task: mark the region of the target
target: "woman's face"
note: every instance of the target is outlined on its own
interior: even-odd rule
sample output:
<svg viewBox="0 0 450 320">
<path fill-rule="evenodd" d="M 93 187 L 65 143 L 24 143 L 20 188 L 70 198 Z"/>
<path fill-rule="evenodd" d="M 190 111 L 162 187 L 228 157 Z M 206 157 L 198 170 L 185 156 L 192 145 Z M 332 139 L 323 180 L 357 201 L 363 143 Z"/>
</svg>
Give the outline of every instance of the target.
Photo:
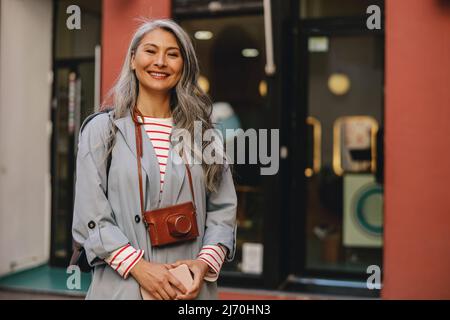
<svg viewBox="0 0 450 320">
<path fill-rule="evenodd" d="M 135 72 L 141 87 L 146 90 L 167 93 L 175 86 L 181 77 L 183 66 L 183 61 L 180 49 L 176 40 L 175 36 L 171 33 L 162 29 L 156 29 L 146 34 L 142 39 L 135 53 L 132 57 L 131 67 Z"/>
</svg>

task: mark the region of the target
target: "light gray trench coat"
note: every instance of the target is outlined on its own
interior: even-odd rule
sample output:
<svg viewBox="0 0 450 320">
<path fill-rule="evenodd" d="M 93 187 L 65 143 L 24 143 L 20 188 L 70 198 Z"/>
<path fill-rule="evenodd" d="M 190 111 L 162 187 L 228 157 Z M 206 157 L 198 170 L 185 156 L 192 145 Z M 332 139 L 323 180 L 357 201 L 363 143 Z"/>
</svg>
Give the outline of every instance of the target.
<svg viewBox="0 0 450 320">
<path fill-rule="evenodd" d="M 131 275 L 125 280 L 102 260 L 107 257 L 115 250 L 128 243 L 134 247 L 145 251 L 144 258 L 149 261 L 161 263 L 172 263 L 181 259 L 195 259 L 203 245 L 223 244 L 228 250 L 226 260 L 231 261 L 235 255 L 236 237 L 236 215 L 237 199 L 232 177 L 229 167 L 225 166 L 222 181 L 217 192 L 207 193 L 200 164 L 190 164 L 196 205 L 199 236 L 196 240 L 157 248 L 151 245 L 148 233 L 141 218 L 138 181 L 136 158 L 135 127 L 129 111 L 126 117 L 114 120 L 111 112 L 97 115 L 84 128 L 79 137 L 73 223 L 72 232 L 75 241 L 84 246 L 89 263 L 95 266 L 91 283 L 86 299 L 142 299 L 137 281 Z M 156 154 L 145 130 L 141 127 L 143 147 L 142 170 L 145 210 L 151 210 L 192 200 L 185 166 L 178 153 L 170 147 L 161 202 L 158 206 L 160 190 L 160 172 Z M 108 179 L 106 180 L 106 162 L 107 139 L 112 123 L 118 128 L 113 149 Z M 217 299 L 217 283 L 204 281 L 198 299 Z"/>
</svg>

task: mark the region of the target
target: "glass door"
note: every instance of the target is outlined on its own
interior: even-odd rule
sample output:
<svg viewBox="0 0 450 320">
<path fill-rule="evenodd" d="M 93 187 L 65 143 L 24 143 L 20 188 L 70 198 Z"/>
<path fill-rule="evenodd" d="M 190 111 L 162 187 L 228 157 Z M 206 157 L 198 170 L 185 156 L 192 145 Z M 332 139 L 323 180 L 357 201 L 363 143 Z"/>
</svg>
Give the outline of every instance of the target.
<svg viewBox="0 0 450 320">
<path fill-rule="evenodd" d="M 361 274 L 366 272 L 368 265 L 381 265 L 383 218 L 383 186 L 377 179 L 377 159 L 383 156 L 383 151 L 377 145 L 377 139 L 383 124 L 383 38 L 370 35 L 328 35 L 309 35 L 307 39 L 307 68 L 308 72 L 307 87 L 307 115 L 305 120 L 307 127 L 307 166 L 304 171 L 306 182 L 306 249 L 305 270 L 327 273 L 327 271 Z"/>
<path fill-rule="evenodd" d="M 101 12 L 101 1 L 61 0 L 54 0 L 54 19 L 53 70 L 53 94 L 51 111 L 53 124 L 51 165 L 52 179 L 52 214 L 50 264 L 56 266 L 67 266 L 72 252 L 72 236 L 71 232 L 74 194 L 75 160 L 79 127 L 85 117 L 94 111 L 95 97 L 96 48 L 99 48 L 100 40 Z M 79 5 L 82 14 L 81 29 L 72 30 L 67 28 L 67 8 L 71 5 Z"/>
<path fill-rule="evenodd" d="M 54 125 L 53 134 L 52 168 L 53 176 L 53 209 L 52 226 L 51 261 L 53 265 L 66 265 L 72 251 L 72 239 L 71 232 L 74 188 L 75 174 L 75 161 L 78 133 L 81 122 L 86 116 L 94 111 L 94 86 L 90 83 L 94 78 L 95 62 L 91 61 L 73 61 L 60 63 L 55 69 L 55 88 L 53 101 L 52 116 Z"/>
<path fill-rule="evenodd" d="M 350 286 L 359 283 L 356 287 L 365 290 L 368 266 L 382 266 L 383 224 L 383 120 L 384 38 L 382 32 L 371 32 L 363 28 L 359 22 L 347 25 L 341 21 L 338 26 L 333 24 L 333 19 L 319 19 L 300 23 L 299 40 L 299 92 L 296 109 L 298 116 L 297 132 L 300 149 L 297 153 L 296 183 L 292 194 L 303 200 L 293 210 L 296 226 L 291 228 L 292 239 L 296 239 L 291 256 L 295 277 L 299 283 L 309 283 L 305 279 L 329 279 L 328 285 Z"/>
</svg>

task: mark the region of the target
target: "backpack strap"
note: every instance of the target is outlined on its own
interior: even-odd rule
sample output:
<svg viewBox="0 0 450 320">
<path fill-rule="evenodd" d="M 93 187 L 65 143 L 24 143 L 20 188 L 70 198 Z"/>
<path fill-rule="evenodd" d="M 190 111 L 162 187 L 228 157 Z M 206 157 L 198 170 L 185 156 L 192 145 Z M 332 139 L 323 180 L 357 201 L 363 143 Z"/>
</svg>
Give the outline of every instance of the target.
<svg viewBox="0 0 450 320">
<path fill-rule="evenodd" d="M 114 109 L 112 108 L 107 108 L 89 115 L 85 119 L 82 124 L 80 128 L 80 134 L 81 134 L 86 125 L 93 119 L 97 116 L 101 114 L 108 113 Z M 112 152 L 108 153 L 106 169 L 106 195 L 107 197 L 108 187 L 108 179 L 111 162 L 112 156 Z M 107 148 L 108 151 L 111 147 L 113 143 L 113 141 L 109 141 Z M 109 133 L 111 134 L 112 130 L 112 128 Z"/>
<path fill-rule="evenodd" d="M 86 117 L 82 124 L 80 128 L 80 133 L 82 132 L 84 128 L 92 119 L 101 114 L 108 113 L 113 110 L 112 108 L 108 108 L 94 113 L 93 113 Z"/>
<path fill-rule="evenodd" d="M 77 265 L 82 272 L 91 272 L 95 269 L 90 266 L 87 260 L 86 252 L 82 246 L 72 238 L 73 246 L 73 251 L 72 256 L 70 261 L 70 265 Z M 108 108 L 101 111 L 91 114 L 87 117 L 86 117 L 81 126 L 79 133 L 81 134 L 86 125 L 95 117 L 100 114 L 107 113 L 113 110 L 112 108 Z M 108 178 L 111 161 L 111 153 L 109 153 L 107 158 L 106 177 L 106 196 L 108 196 Z M 108 145 L 108 151 L 112 145 L 112 141 L 110 141 Z"/>
</svg>

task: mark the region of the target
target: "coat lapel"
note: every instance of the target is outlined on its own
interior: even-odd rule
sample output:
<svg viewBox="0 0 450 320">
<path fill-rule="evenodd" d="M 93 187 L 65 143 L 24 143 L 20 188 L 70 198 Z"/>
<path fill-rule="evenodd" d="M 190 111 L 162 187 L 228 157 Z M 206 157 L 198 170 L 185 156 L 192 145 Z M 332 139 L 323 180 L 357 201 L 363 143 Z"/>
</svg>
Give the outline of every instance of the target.
<svg viewBox="0 0 450 320">
<path fill-rule="evenodd" d="M 186 174 L 186 169 L 184 163 L 181 158 L 177 151 L 173 147 L 171 143 L 169 149 L 169 154 L 166 169 L 165 179 L 162 194 L 161 205 L 159 206 L 164 207 L 175 204 L 177 203 L 184 181 Z"/>
<path fill-rule="evenodd" d="M 146 185 L 149 181 L 150 201 L 146 201 L 145 210 L 149 210 L 157 208 L 158 206 L 160 190 L 160 175 L 159 166 L 156 155 L 151 142 L 149 139 L 147 134 L 142 126 L 140 126 L 142 138 L 143 150 L 143 156 L 141 160 L 141 163 L 143 171 L 143 188 L 145 196 Z M 136 148 L 135 125 L 128 110 L 127 116 L 114 120 L 114 123 L 117 127 L 135 158 L 136 158 Z M 136 162 L 130 165 L 137 168 Z M 138 181 L 135 182 L 138 186 Z"/>
</svg>

